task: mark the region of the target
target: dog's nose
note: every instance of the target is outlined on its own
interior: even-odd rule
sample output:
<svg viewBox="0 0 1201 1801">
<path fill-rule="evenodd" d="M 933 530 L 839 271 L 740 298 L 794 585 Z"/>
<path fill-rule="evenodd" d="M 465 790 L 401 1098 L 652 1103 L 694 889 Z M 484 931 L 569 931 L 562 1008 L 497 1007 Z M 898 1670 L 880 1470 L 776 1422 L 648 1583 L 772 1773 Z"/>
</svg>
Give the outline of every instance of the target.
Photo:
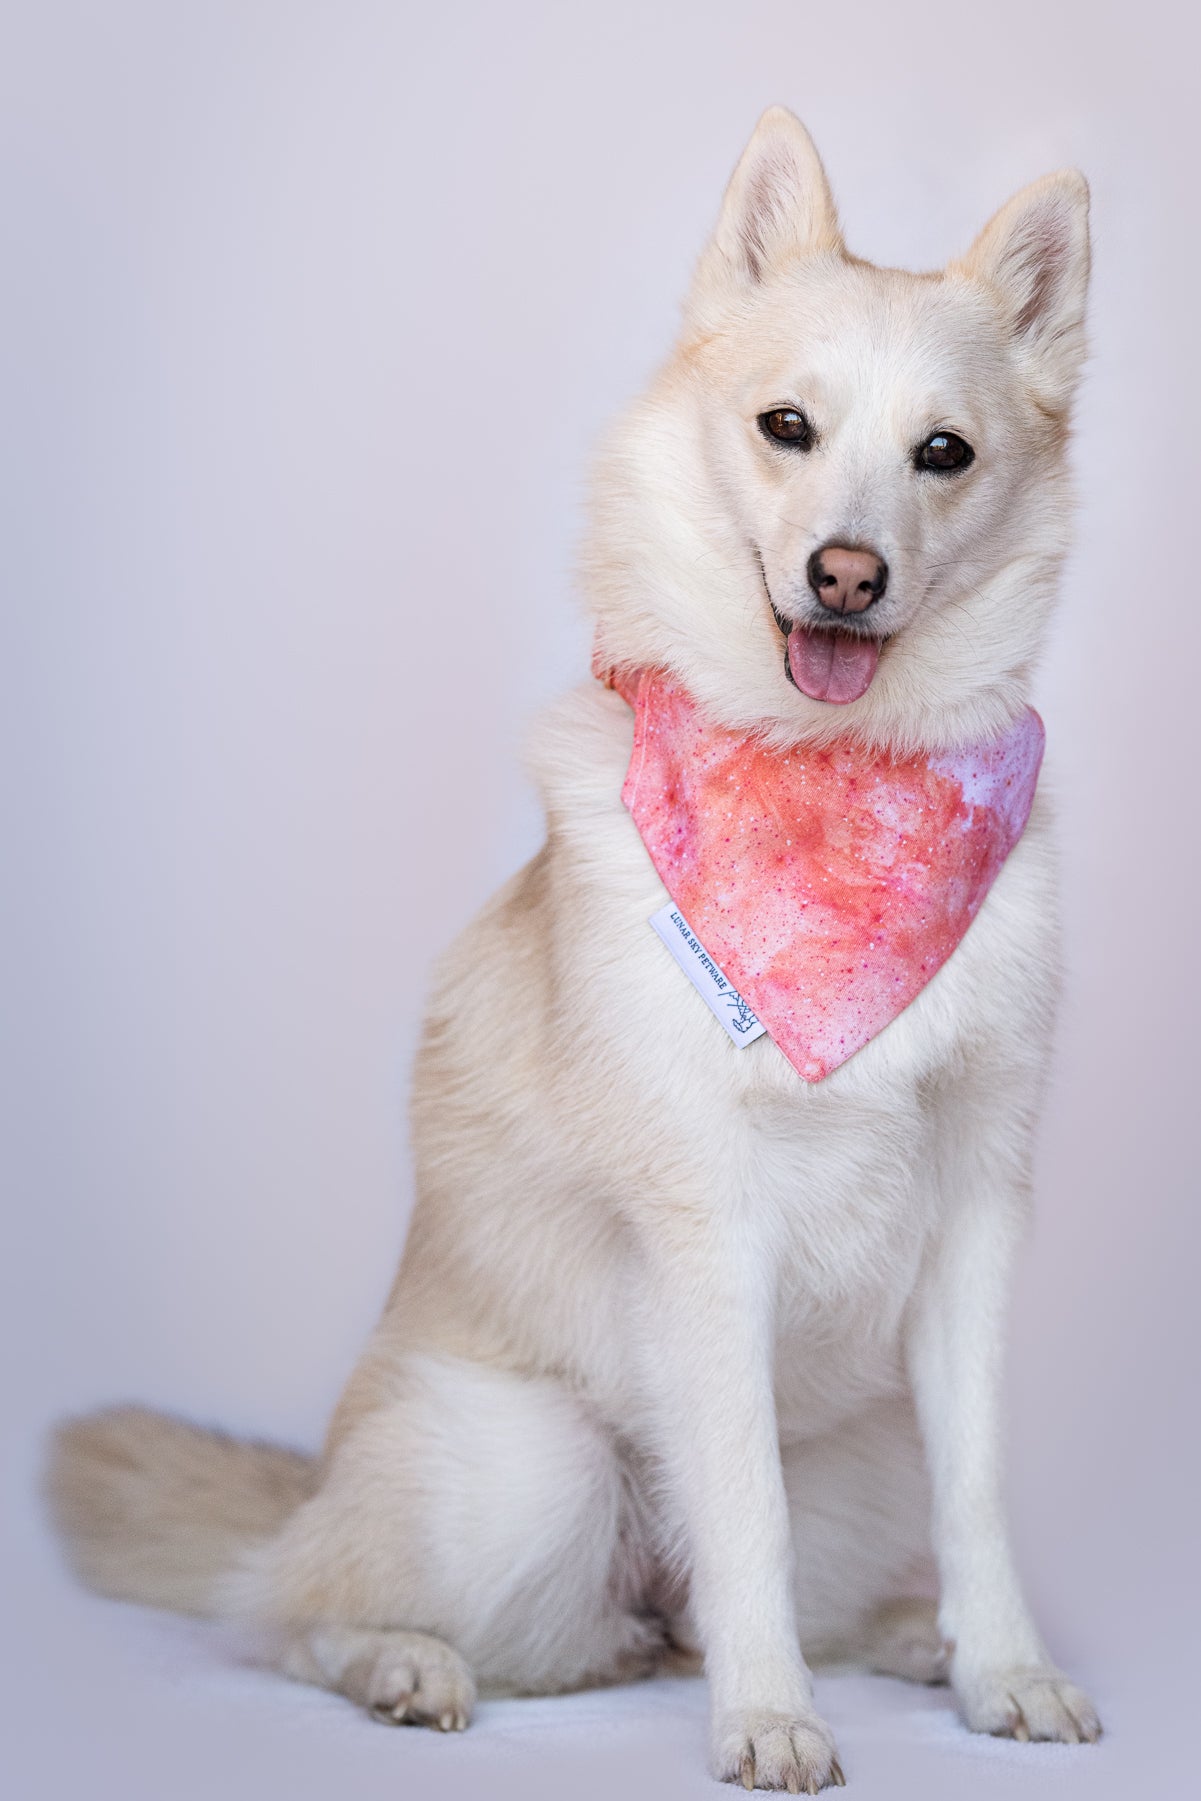
<svg viewBox="0 0 1201 1801">
<path fill-rule="evenodd" d="M 807 568 L 809 583 L 821 605 L 831 611 L 852 613 L 864 610 L 883 595 L 887 582 L 888 572 L 886 563 L 872 551 L 831 545 L 814 552 L 810 557 Z"/>
</svg>

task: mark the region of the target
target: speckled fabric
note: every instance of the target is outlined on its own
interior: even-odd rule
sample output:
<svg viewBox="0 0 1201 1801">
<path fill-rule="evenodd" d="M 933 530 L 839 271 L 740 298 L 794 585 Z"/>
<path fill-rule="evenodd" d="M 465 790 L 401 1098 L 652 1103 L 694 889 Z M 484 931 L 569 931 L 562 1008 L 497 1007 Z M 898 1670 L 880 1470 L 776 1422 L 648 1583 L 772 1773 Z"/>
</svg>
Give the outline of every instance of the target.
<svg viewBox="0 0 1201 1801">
<path fill-rule="evenodd" d="M 1028 708 L 1002 738 L 944 755 L 897 760 L 851 745 L 780 752 L 710 723 L 684 689 L 659 672 L 647 670 L 611 681 L 636 712 L 634 748 L 622 795 L 667 891 L 704 947 L 756 1013 L 777 1045 L 805 1080 L 816 1083 L 851 1057 L 907 1007 L 958 945 L 1029 819 L 1045 735 L 1038 715 Z"/>
</svg>

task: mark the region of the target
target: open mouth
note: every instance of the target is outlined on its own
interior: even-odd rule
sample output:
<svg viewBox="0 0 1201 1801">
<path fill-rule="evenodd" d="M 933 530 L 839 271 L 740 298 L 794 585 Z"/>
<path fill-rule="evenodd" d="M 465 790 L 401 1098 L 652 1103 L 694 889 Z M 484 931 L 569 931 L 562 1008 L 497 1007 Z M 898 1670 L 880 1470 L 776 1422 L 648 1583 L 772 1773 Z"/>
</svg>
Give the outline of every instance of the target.
<svg viewBox="0 0 1201 1801">
<path fill-rule="evenodd" d="M 842 627 L 810 626 L 791 622 L 783 617 L 772 602 L 772 612 L 785 641 L 785 673 L 796 688 L 813 699 L 834 704 L 847 704 L 861 697 L 867 690 L 876 672 L 883 640 Z"/>
</svg>

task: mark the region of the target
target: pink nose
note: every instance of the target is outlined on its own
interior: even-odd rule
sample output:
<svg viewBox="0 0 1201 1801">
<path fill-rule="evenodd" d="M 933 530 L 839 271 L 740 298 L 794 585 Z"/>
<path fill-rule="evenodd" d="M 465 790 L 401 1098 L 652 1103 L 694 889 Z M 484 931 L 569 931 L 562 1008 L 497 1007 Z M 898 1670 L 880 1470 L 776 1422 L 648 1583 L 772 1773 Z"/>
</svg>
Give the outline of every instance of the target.
<svg viewBox="0 0 1201 1801">
<path fill-rule="evenodd" d="M 864 610 L 884 594 L 888 573 L 886 563 L 871 551 L 835 546 L 826 547 L 810 556 L 808 567 L 809 582 L 820 604 L 831 611 L 853 613 Z"/>
</svg>

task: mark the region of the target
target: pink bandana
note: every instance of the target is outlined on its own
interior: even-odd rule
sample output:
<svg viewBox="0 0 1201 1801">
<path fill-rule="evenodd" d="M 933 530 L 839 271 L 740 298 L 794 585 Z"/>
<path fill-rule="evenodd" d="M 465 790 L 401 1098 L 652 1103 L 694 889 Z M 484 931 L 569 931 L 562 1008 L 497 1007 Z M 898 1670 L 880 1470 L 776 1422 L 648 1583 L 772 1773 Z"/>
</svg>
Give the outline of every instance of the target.
<svg viewBox="0 0 1201 1801">
<path fill-rule="evenodd" d="M 634 748 L 622 795 L 669 895 L 704 948 L 755 1012 L 778 1047 L 807 1081 L 819 1081 L 857 1052 L 912 1001 L 958 945 L 1028 820 L 1044 746 L 1043 723 L 1030 708 L 997 740 L 942 755 L 898 760 L 845 743 L 826 749 L 777 751 L 708 722 L 686 691 L 661 672 L 645 670 L 611 681 L 636 713 Z"/>
</svg>

